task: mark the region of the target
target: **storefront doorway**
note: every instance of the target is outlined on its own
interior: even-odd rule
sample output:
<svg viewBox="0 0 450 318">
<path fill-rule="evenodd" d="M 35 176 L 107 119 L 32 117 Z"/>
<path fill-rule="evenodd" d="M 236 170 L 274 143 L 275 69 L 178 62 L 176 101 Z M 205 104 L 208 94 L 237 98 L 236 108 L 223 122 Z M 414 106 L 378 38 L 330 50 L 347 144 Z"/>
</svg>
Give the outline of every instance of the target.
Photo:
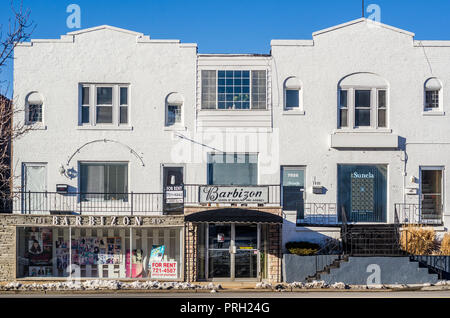
<svg viewBox="0 0 450 318">
<path fill-rule="evenodd" d="M 207 232 L 206 238 L 207 252 L 207 269 L 206 278 L 212 280 L 244 280 L 248 281 L 255 280 L 259 280 L 260 267 L 261 265 L 259 261 L 260 257 L 260 225 L 256 224 L 229 224 L 209 223 L 206 228 Z"/>
</svg>

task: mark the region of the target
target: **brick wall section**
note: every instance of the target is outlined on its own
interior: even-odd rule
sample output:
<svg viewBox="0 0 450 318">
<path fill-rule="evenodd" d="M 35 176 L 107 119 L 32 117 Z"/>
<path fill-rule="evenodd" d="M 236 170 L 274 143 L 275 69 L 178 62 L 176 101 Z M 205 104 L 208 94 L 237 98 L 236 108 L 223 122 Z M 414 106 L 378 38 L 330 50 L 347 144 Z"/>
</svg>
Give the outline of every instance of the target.
<svg viewBox="0 0 450 318">
<path fill-rule="evenodd" d="M 198 239 L 197 226 L 191 223 L 187 223 L 185 227 L 185 236 L 186 240 L 185 245 L 185 280 L 189 282 L 193 282 L 197 280 L 197 268 L 196 264 L 197 260 L 197 243 Z"/>
<path fill-rule="evenodd" d="M 9 215 L 0 215 L 0 281 L 7 281 L 14 280 L 16 276 L 16 269 L 15 265 L 16 253 L 16 233 L 14 224 L 16 220 Z"/>
<path fill-rule="evenodd" d="M 268 280 L 271 282 L 281 282 L 281 257 L 282 259 L 281 250 L 281 225 L 271 224 L 269 227 L 269 243 L 268 268 Z"/>
</svg>

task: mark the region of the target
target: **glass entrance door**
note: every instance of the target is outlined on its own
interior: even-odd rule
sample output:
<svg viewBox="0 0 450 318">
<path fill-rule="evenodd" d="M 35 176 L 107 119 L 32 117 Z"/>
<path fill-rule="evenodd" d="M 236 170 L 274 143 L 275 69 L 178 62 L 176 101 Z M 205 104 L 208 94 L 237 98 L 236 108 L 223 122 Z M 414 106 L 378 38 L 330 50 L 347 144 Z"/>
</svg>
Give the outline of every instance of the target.
<svg viewBox="0 0 450 318">
<path fill-rule="evenodd" d="M 234 278 L 258 279 L 258 233 L 257 224 L 252 225 L 235 225 L 234 238 L 235 253 L 234 254 Z"/>
<path fill-rule="evenodd" d="M 422 221 L 432 223 L 439 223 L 442 219 L 442 208 L 443 204 L 442 197 L 442 178 L 443 172 L 442 168 L 435 168 L 421 167 L 421 199 L 420 203 L 421 209 L 421 217 Z"/>
<path fill-rule="evenodd" d="M 256 224 L 245 225 L 237 224 L 208 224 L 208 231 L 207 239 L 208 247 L 208 255 L 207 259 L 208 265 L 208 279 L 219 280 L 258 280 L 260 270 L 259 257 L 259 226 Z"/>
<path fill-rule="evenodd" d="M 214 278 L 231 278 L 231 235 L 232 237 L 231 228 L 231 224 L 209 224 L 208 229 L 208 262 L 209 264 L 208 269 L 209 277 Z"/>
</svg>

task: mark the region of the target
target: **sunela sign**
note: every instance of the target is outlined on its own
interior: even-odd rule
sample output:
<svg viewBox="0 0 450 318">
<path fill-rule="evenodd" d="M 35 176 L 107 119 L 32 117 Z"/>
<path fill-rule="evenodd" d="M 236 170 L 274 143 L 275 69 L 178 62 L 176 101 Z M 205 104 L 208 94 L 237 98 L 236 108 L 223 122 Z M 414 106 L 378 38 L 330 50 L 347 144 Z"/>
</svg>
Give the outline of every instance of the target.
<svg viewBox="0 0 450 318">
<path fill-rule="evenodd" d="M 243 186 L 239 187 L 233 186 L 200 186 L 200 203 L 268 203 L 268 186 Z"/>
<path fill-rule="evenodd" d="M 375 177 L 373 173 L 370 172 L 366 173 L 359 173 L 355 171 L 351 175 L 352 178 L 357 179 L 373 179 Z"/>
</svg>

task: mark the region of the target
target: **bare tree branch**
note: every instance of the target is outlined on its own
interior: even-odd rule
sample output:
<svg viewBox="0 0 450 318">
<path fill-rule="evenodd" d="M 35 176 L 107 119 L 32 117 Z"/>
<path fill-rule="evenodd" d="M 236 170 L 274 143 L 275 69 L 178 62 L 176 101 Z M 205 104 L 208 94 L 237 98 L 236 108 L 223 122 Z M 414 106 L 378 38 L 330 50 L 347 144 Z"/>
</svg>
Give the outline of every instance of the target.
<svg viewBox="0 0 450 318">
<path fill-rule="evenodd" d="M 11 199 L 15 192 L 12 187 L 14 179 L 17 178 L 11 169 L 12 159 L 11 153 L 13 141 L 20 138 L 33 129 L 33 125 L 27 125 L 25 121 L 25 106 L 13 102 L 6 97 L 10 85 L 7 81 L 2 90 L 0 82 L 0 211 L 5 208 L 5 199 Z M 19 43 L 29 40 L 32 33 L 36 25 L 30 19 L 30 15 L 31 11 L 28 9 L 24 9 L 22 1 L 17 1 L 11 0 L 11 17 L 8 21 L 8 27 L 5 31 L 4 25 L 0 25 L 0 73 L 6 67 L 8 62 L 13 59 L 14 50 Z M 24 120 L 16 120 L 22 117 Z M 15 7 L 15 2 L 19 3 Z M 16 119 L 15 123 L 13 119 Z"/>
</svg>

